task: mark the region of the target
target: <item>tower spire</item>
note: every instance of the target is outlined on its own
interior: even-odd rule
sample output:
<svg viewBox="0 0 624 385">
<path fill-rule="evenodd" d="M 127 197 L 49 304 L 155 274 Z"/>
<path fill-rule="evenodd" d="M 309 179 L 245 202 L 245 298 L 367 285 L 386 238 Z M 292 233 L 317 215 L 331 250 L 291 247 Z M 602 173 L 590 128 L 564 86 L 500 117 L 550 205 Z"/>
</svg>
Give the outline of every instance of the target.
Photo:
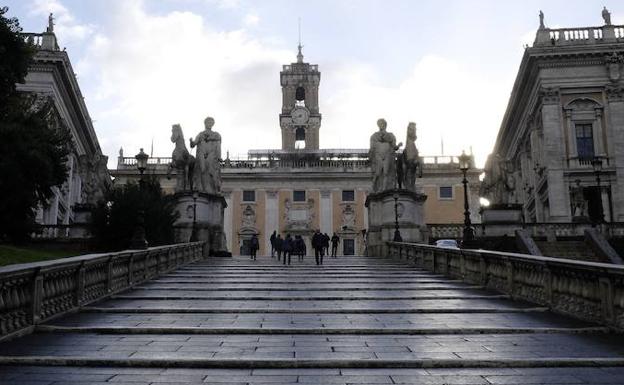
<svg viewBox="0 0 624 385">
<path fill-rule="evenodd" d="M 298 21 L 298 47 L 297 62 L 299 63 L 303 63 L 303 58 L 302 49 L 303 47 L 301 43 L 301 19 L 299 16 Z"/>
</svg>

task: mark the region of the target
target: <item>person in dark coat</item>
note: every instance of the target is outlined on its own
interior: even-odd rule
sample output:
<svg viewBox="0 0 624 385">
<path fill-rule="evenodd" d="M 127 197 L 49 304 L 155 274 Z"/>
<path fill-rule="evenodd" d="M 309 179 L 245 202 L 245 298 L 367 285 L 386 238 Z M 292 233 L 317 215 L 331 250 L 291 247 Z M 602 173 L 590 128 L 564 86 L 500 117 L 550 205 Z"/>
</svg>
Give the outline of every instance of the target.
<svg viewBox="0 0 624 385">
<path fill-rule="evenodd" d="M 336 235 L 338 234 L 334 233 L 331 239 L 332 250 L 331 255 L 334 258 L 336 258 L 336 256 L 338 245 L 340 241 L 340 238 Z"/>
<path fill-rule="evenodd" d="M 300 235 L 296 235 L 295 237 L 294 246 L 295 254 L 298 256 L 298 260 L 302 261 L 306 251 L 306 247 L 305 243 L 303 239 Z"/>
<path fill-rule="evenodd" d="M 293 240 L 290 235 L 291 234 L 287 234 L 283 242 L 283 248 L 282 246 L 283 256 L 283 264 L 286 265 L 286 260 L 288 257 L 288 265 L 292 264 L 291 263 L 291 254 L 293 250 Z"/>
<path fill-rule="evenodd" d="M 315 252 L 315 256 L 316 264 L 318 265 L 322 265 L 323 261 L 323 236 L 318 229 L 317 229 L 312 237 L 312 247 L 314 248 Z"/>
<path fill-rule="evenodd" d="M 283 246 L 283 239 L 282 239 L 280 234 L 277 234 L 277 236 L 275 242 L 275 247 L 277 254 L 278 261 L 282 260 L 281 259 L 282 252 Z"/>
<path fill-rule="evenodd" d="M 330 238 L 327 233 L 323 233 L 325 234 L 322 234 L 322 242 L 323 247 L 324 255 L 329 255 L 329 248 Z"/>
<path fill-rule="evenodd" d="M 277 239 L 276 231 L 274 231 L 270 237 L 271 251 L 271 256 L 273 259 L 276 249 L 275 245 L 276 243 L 276 237 Z"/>
<path fill-rule="evenodd" d="M 253 234 L 250 242 L 251 258 L 251 259 L 256 260 L 256 255 L 257 251 L 259 248 L 259 243 L 258 238 L 256 234 Z"/>
</svg>

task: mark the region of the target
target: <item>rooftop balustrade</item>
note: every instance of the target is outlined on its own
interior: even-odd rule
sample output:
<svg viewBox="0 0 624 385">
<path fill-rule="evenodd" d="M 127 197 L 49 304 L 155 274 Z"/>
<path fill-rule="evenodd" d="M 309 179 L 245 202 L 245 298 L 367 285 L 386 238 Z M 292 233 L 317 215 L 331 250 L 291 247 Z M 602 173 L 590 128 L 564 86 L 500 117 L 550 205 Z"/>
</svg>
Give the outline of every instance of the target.
<svg viewBox="0 0 624 385">
<path fill-rule="evenodd" d="M 538 30 L 535 45 L 538 46 L 552 45 L 557 46 L 607 43 L 624 41 L 624 26 L 604 25 L 605 26 L 593 27 L 571 28 L 562 28 L 554 29 L 546 28 Z"/>
</svg>

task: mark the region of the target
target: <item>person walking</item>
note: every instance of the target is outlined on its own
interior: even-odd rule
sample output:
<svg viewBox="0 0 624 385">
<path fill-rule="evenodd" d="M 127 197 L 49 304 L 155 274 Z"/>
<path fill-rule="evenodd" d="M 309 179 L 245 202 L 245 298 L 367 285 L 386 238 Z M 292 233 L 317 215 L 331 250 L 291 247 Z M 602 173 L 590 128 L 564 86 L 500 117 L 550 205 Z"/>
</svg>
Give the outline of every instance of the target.
<svg viewBox="0 0 624 385">
<path fill-rule="evenodd" d="M 251 240 L 250 244 L 251 254 L 251 259 L 256 260 L 256 257 L 257 251 L 259 248 L 259 243 L 258 238 L 256 234 L 253 234 Z"/>
<path fill-rule="evenodd" d="M 273 258 L 276 250 L 276 248 L 275 247 L 277 235 L 276 237 L 276 231 L 274 231 L 270 237 L 271 251 L 271 258 Z"/>
<path fill-rule="evenodd" d="M 325 234 L 322 234 L 323 249 L 324 255 L 329 255 L 329 250 L 330 238 L 327 233 L 323 233 Z"/>
<path fill-rule="evenodd" d="M 277 234 L 277 236 L 275 240 L 275 246 L 277 254 L 278 261 L 282 260 L 281 259 L 283 246 L 283 239 L 282 239 L 280 234 Z"/>
<path fill-rule="evenodd" d="M 334 258 L 336 258 L 337 250 L 340 239 L 337 235 L 338 234 L 334 233 L 331 239 L 332 250 L 331 255 Z"/>
<path fill-rule="evenodd" d="M 319 230 L 316 230 L 312 238 L 312 247 L 314 248 L 315 252 L 315 257 L 316 265 L 322 265 L 323 259 L 323 236 L 320 232 Z"/>
<path fill-rule="evenodd" d="M 295 237 L 294 244 L 294 249 L 299 261 L 302 261 L 305 254 L 305 250 L 306 248 L 305 243 L 303 239 L 300 235 L 296 235 Z"/>
<path fill-rule="evenodd" d="M 283 242 L 283 264 L 286 265 L 286 260 L 288 257 L 288 265 L 292 264 L 291 263 L 291 254 L 293 250 L 293 241 L 290 235 L 291 234 L 287 234 Z"/>
</svg>

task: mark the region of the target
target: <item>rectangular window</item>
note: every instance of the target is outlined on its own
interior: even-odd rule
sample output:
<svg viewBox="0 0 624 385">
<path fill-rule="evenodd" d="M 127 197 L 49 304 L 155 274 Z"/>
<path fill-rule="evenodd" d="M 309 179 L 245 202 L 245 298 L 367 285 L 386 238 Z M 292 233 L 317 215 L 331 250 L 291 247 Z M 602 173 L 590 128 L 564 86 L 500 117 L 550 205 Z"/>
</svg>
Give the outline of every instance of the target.
<svg viewBox="0 0 624 385">
<path fill-rule="evenodd" d="M 575 124 L 577 150 L 578 158 L 588 160 L 594 158 L 593 128 L 593 124 Z"/>
<path fill-rule="evenodd" d="M 453 199 L 453 187 L 451 186 L 440 186 L 439 189 L 439 199 Z"/>
<path fill-rule="evenodd" d="M 342 193 L 342 201 L 345 202 L 353 202 L 355 199 L 355 194 L 354 190 L 343 190 Z"/>
<path fill-rule="evenodd" d="M 354 255 L 355 253 L 355 240 L 353 239 L 344 239 L 343 242 L 343 255 Z"/>
<path fill-rule="evenodd" d="M 243 202 L 255 202 L 255 190 L 244 190 L 243 193 Z"/>
<path fill-rule="evenodd" d="M 306 194 L 305 190 L 297 190 L 293 191 L 293 201 L 296 202 L 305 202 L 306 200 Z"/>
</svg>

